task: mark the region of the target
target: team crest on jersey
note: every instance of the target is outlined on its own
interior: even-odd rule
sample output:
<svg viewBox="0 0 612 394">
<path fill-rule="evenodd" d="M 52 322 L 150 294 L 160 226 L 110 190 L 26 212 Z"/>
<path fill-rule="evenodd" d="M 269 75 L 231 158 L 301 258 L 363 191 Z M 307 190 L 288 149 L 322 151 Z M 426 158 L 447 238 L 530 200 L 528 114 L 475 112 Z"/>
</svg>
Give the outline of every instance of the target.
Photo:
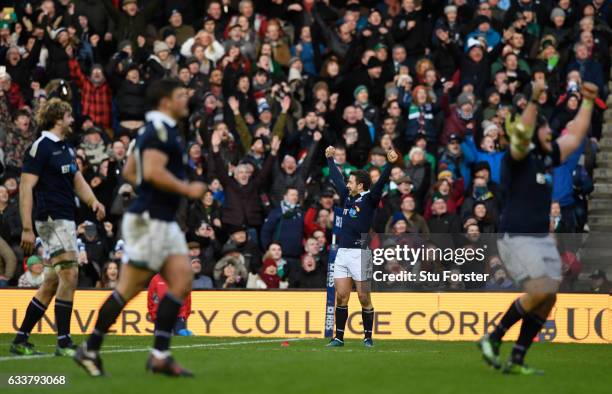
<svg viewBox="0 0 612 394">
<path fill-rule="evenodd" d="M 359 207 L 356 206 L 349 209 L 348 208 L 348 213 L 349 217 L 353 218 L 353 219 L 357 217 L 360 211 Z"/>
</svg>

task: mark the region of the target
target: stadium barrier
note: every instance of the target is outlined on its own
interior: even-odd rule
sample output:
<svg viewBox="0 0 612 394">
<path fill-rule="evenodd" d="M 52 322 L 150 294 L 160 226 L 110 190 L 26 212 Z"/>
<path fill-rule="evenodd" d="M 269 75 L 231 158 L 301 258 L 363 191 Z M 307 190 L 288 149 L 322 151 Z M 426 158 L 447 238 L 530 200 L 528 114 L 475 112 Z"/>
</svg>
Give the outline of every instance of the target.
<svg viewBox="0 0 612 394">
<path fill-rule="evenodd" d="M 326 292 L 320 291 L 193 291 L 192 296 L 192 312 L 187 325 L 196 335 L 236 337 L 323 337 L 325 328 Z M 512 300 L 516 298 L 516 293 L 399 293 L 373 293 L 372 298 L 377 313 L 374 328 L 374 338 L 385 339 L 459 340 L 474 341 L 499 320 Z M 612 344 L 612 296 L 589 294 L 559 294 L 557 303 L 539 337 L 539 341 Z M 100 290 L 81 290 L 76 293 L 71 329 L 74 334 L 90 333 L 95 325 L 97 311 L 110 292 Z M 0 293 L 0 333 L 12 333 L 16 331 L 34 291 L 18 289 L 2 289 Z M 120 316 L 112 331 L 120 335 L 148 335 L 154 330 L 146 308 L 146 292 L 142 292 L 127 307 Z M 361 310 L 356 296 L 351 298 L 346 337 L 351 338 L 361 337 Z M 44 319 L 35 328 L 34 333 L 54 333 L 54 308 L 50 306 Z M 508 339 L 517 337 L 520 325 L 516 325 L 509 333 Z"/>
</svg>

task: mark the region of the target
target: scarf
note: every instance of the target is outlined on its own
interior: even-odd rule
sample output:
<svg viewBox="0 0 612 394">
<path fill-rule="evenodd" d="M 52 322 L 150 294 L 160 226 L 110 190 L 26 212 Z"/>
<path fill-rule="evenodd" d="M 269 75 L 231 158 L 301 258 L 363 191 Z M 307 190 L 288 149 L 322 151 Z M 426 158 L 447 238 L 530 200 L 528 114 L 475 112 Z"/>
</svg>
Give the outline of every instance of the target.
<svg viewBox="0 0 612 394">
<path fill-rule="evenodd" d="M 277 273 L 273 274 L 266 273 L 267 268 L 271 266 L 275 267 L 275 271 L 278 272 L 275 261 L 271 259 L 266 259 L 264 262 L 259 275 L 262 281 L 266 284 L 267 288 L 279 288 L 280 278 Z"/>
<path fill-rule="evenodd" d="M 473 117 L 473 113 L 468 115 L 469 114 L 465 114 L 458 106 L 457 109 L 456 109 L 458 117 L 462 120 L 467 122 L 471 121 Z"/>
<path fill-rule="evenodd" d="M 26 271 L 24 274 L 28 283 L 32 285 L 33 287 L 37 287 L 41 286 L 44 280 L 44 274 L 42 273 L 36 277 L 34 277 L 30 271 Z"/>
<path fill-rule="evenodd" d="M 299 204 L 290 204 L 283 200 L 280 205 L 281 205 L 281 209 L 283 218 L 287 219 L 291 219 L 299 214 L 298 210 L 299 206 Z"/>
</svg>

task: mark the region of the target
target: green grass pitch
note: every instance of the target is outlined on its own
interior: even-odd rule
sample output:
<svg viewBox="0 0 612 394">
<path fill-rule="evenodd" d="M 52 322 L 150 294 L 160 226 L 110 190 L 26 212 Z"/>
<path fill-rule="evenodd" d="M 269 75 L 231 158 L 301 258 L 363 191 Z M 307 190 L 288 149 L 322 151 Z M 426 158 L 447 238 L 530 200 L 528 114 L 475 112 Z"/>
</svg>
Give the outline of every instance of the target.
<svg viewBox="0 0 612 394">
<path fill-rule="evenodd" d="M 471 393 L 512 394 L 612 393 L 612 346 L 605 345 L 535 343 L 526 360 L 547 372 L 544 376 L 506 376 L 484 365 L 474 344 L 466 342 L 440 342 L 405 340 L 376 341 L 373 349 L 365 349 L 360 341 L 348 341 L 344 348 L 325 348 L 326 341 L 320 338 L 291 341 L 284 347 L 281 339 L 191 337 L 173 339 L 173 353 L 177 360 L 196 374 L 196 378 L 171 378 L 145 373 L 144 364 L 152 337 L 107 337 L 103 358 L 108 377 L 91 379 L 70 359 L 47 356 L 40 358 L 19 359 L 10 356 L 8 349 L 12 335 L 1 334 L 0 342 L 0 393 L 30 392 L 39 394 L 47 392 L 103 394 L 129 393 L 249 393 L 351 393 Z M 28 375 L 65 375 L 69 381 L 64 387 L 24 387 L 8 386 L 6 380 L 11 374 Z M 41 351 L 53 353 L 55 337 L 47 335 L 33 335 L 31 340 Z M 505 357 L 511 345 L 505 344 L 502 350 Z M 75 342 L 81 342 L 82 337 L 75 337 Z"/>
</svg>

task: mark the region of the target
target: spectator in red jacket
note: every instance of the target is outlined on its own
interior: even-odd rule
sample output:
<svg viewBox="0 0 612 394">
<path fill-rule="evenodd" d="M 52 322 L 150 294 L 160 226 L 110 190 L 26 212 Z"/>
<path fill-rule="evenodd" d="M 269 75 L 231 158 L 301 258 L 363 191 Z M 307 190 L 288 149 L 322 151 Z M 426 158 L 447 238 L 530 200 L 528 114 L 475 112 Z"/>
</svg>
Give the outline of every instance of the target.
<svg viewBox="0 0 612 394">
<path fill-rule="evenodd" d="M 84 75 L 77 60 L 72 57 L 73 48 L 69 46 L 66 50 L 70 57 L 69 66 L 71 76 L 81 91 L 81 96 L 82 114 L 90 117 L 94 123 L 101 126 L 109 131 L 111 126 L 112 96 L 110 86 L 105 78 L 102 66 L 97 64 L 92 67 L 89 78 Z"/>
<path fill-rule="evenodd" d="M 156 274 L 151 280 L 149 284 L 148 291 L 147 308 L 152 321 L 155 322 L 156 319 L 158 306 L 160 301 L 164 296 L 168 289 L 167 283 L 164 280 L 160 274 Z M 193 335 L 191 331 L 187 329 L 187 320 L 191 313 L 191 295 L 189 294 L 185 299 L 184 303 L 180 309 L 174 329 L 175 335 L 184 336 L 189 336 Z"/>
<path fill-rule="evenodd" d="M 458 209 L 463 202 L 463 197 L 464 187 L 462 178 L 453 181 L 452 174 L 447 169 L 438 175 L 438 182 L 433 185 L 431 196 L 427 199 L 423 217 L 428 220 L 432 217 L 432 205 L 434 200 L 441 197 L 446 203 L 448 213 L 453 214 L 457 213 Z"/>
<path fill-rule="evenodd" d="M 11 75 L 7 73 L 4 65 L 0 70 L 0 95 L 6 96 L 6 102 L 8 106 L 9 111 L 13 112 L 24 107 L 25 103 L 24 97 L 18 84 L 12 81 Z"/>
</svg>

